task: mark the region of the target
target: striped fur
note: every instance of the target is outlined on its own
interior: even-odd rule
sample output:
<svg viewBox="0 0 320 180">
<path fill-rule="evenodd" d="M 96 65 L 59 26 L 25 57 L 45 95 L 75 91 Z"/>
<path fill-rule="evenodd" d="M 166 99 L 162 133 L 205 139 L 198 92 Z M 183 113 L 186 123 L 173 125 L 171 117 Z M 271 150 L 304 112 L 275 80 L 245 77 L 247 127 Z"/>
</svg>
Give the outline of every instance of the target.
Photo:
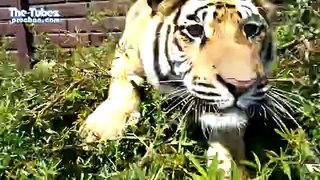
<svg viewBox="0 0 320 180">
<path fill-rule="evenodd" d="M 200 120 L 204 132 L 210 130 L 208 140 L 210 147 L 208 151 L 209 158 L 217 154 L 222 163 L 218 165 L 230 175 L 232 158 L 239 160 L 244 159 L 244 147 L 243 136 L 248 119 L 247 112 L 250 106 L 258 104 L 263 101 L 267 85 L 266 77 L 271 73 L 270 65 L 274 58 L 274 46 L 272 32 L 267 19 L 269 15 L 263 13 L 262 3 L 258 9 L 258 4 L 266 1 L 262 0 L 255 2 L 248 0 L 137 0 L 128 12 L 125 29 L 117 47 L 111 70 L 112 77 L 109 90 L 109 97 L 91 114 L 83 125 L 83 129 L 87 134 L 87 141 L 110 139 L 117 137 L 128 124 L 128 119 L 137 119 L 138 109 L 140 98 L 135 89 L 136 85 L 140 86 L 146 77 L 148 83 L 166 93 L 171 93 L 175 90 L 182 92 L 174 95 L 182 97 L 186 103 L 187 111 L 194 110 L 196 115 L 195 120 Z"/>
<path fill-rule="evenodd" d="M 217 81 L 215 83 L 215 89 L 203 86 L 204 83 L 198 83 L 200 86 L 192 86 L 191 82 L 193 78 L 190 74 L 192 70 L 193 64 L 191 56 L 201 50 L 202 47 L 206 45 L 206 40 L 212 36 L 213 29 L 209 27 L 211 22 L 216 21 L 215 19 L 218 11 L 223 11 L 225 6 L 226 11 L 235 7 L 240 20 L 244 21 L 252 17 L 256 17 L 257 21 L 265 26 L 265 30 L 266 37 L 259 42 L 262 48 L 260 53 L 261 65 L 265 74 L 270 73 L 270 65 L 274 57 L 274 48 L 271 29 L 267 20 L 260 13 L 257 6 L 249 0 L 220 1 L 210 0 L 187 0 L 171 11 L 168 15 L 163 15 L 160 11 L 156 14 L 150 15 L 150 7 L 147 6 L 145 0 L 139 0 L 135 3 L 140 5 L 134 6 L 128 13 L 130 18 L 130 11 L 136 11 L 135 6 L 143 16 L 137 18 L 131 22 L 127 23 L 126 30 L 121 40 L 123 45 L 122 49 L 129 49 L 128 46 L 131 46 L 132 41 L 131 37 L 139 37 L 134 39 L 135 47 L 135 51 L 139 53 L 138 58 L 143 65 L 144 75 L 147 79 L 149 83 L 166 93 L 170 92 L 178 86 L 186 86 L 190 91 L 193 87 L 199 89 L 199 93 L 189 92 L 198 98 L 215 102 L 225 102 L 217 105 L 219 109 L 223 109 L 233 107 L 235 103 L 239 107 L 245 110 L 250 106 L 256 103 L 263 98 L 264 85 L 260 85 L 265 81 L 259 81 L 250 89 L 246 93 L 239 97 L 237 103 L 235 98 L 223 84 Z M 204 31 L 204 36 L 201 38 L 194 38 L 182 29 L 193 24 L 200 24 Z M 212 128 L 236 127 L 243 125 L 243 123 L 235 124 L 231 121 L 217 125 L 213 122 L 205 123 Z M 138 28 L 138 33 L 133 30 L 137 28 L 140 20 L 147 24 L 143 28 Z M 162 6 L 169 4 L 175 0 L 164 0 Z M 166 83 L 173 80 L 177 81 L 181 80 L 181 83 Z M 193 52 L 187 54 L 186 49 Z M 136 27 L 130 27 L 131 24 Z M 261 96 L 254 96 L 258 94 Z M 215 96 L 220 95 L 220 97 Z"/>
</svg>

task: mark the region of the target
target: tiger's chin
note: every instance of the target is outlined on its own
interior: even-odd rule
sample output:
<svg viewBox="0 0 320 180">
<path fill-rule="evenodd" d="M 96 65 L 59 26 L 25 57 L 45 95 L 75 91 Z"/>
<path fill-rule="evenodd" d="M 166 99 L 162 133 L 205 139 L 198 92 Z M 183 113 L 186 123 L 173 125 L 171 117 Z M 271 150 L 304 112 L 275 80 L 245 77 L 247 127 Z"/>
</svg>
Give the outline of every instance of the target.
<svg viewBox="0 0 320 180">
<path fill-rule="evenodd" d="M 209 101 L 205 100 L 205 104 L 211 105 L 215 105 L 217 109 L 216 111 L 212 112 L 204 112 L 199 118 L 203 130 L 208 132 L 208 130 L 211 131 L 226 131 L 236 129 L 240 129 L 245 128 L 248 122 L 247 110 L 249 106 L 250 106 L 255 103 L 243 97 L 236 99 L 233 97 L 230 98 L 228 98 L 220 99 L 214 102 Z"/>
<path fill-rule="evenodd" d="M 248 118 L 246 112 L 236 107 L 231 107 L 233 108 L 229 108 L 221 110 L 217 113 L 209 112 L 207 112 L 201 115 L 199 119 L 200 119 L 203 128 L 207 131 L 208 129 L 211 130 L 222 130 L 235 129 L 244 128 L 248 122 Z"/>
</svg>

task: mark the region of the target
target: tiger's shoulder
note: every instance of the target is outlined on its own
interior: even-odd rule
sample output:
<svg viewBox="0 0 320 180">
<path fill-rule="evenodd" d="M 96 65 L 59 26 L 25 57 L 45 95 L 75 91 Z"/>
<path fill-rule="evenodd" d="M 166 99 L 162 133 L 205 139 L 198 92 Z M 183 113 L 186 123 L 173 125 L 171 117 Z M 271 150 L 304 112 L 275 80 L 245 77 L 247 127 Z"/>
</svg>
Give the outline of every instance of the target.
<svg viewBox="0 0 320 180">
<path fill-rule="evenodd" d="M 147 28 L 154 25 L 152 22 L 153 20 L 158 19 L 155 21 L 161 21 L 162 18 L 165 18 L 170 15 L 173 11 L 177 9 L 178 7 L 183 1 L 179 0 L 165 0 L 167 1 L 158 0 L 161 5 L 156 7 L 158 9 L 153 9 L 153 4 L 154 0 L 136 0 L 131 6 L 129 10 L 126 15 L 125 28 L 121 37 L 120 42 L 125 42 L 124 44 L 130 45 L 132 47 L 136 47 L 140 43 L 141 43 L 143 38 L 148 35 L 147 31 L 153 31 L 153 29 Z M 153 11 L 157 11 L 157 14 L 153 14 Z"/>
<path fill-rule="evenodd" d="M 149 23 L 152 18 L 150 15 L 152 10 L 151 9 L 148 5 L 147 0 L 138 0 L 132 4 L 129 10 L 126 15 L 125 26 L 121 39 L 121 41 L 125 41 L 126 44 L 131 44 L 138 43 L 144 34 L 145 29 L 146 30 Z"/>
</svg>

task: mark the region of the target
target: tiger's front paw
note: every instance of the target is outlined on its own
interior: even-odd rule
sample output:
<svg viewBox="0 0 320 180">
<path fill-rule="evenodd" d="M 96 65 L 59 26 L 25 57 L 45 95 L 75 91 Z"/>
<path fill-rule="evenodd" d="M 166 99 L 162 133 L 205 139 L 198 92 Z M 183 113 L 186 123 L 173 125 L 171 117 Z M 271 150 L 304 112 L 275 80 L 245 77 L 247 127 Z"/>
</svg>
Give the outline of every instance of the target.
<svg viewBox="0 0 320 180">
<path fill-rule="evenodd" d="M 224 148 L 220 143 L 212 143 L 209 148 L 207 152 L 207 156 L 208 160 L 207 166 L 210 166 L 215 155 L 216 157 L 217 155 L 218 164 L 218 168 L 223 170 L 225 173 L 225 179 L 229 179 L 231 178 L 232 164 L 232 160 L 233 160 L 232 156 L 229 152 L 229 151 Z"/>
<path fill-rule="evenodd" d="M 94 112 L 90 114 L 83 125 L 81 129 L 82 133 L 84 133 L 86 137 L 86 142 L 91 142 L 115 139 L 119 137 L 128 124 L 136 123 L 141 115 L 137 112 L 129 113 L 118 107 L 114 105 L 109 101 L 107 100 L 97 107 L 97 108 Z"/>
</svg>

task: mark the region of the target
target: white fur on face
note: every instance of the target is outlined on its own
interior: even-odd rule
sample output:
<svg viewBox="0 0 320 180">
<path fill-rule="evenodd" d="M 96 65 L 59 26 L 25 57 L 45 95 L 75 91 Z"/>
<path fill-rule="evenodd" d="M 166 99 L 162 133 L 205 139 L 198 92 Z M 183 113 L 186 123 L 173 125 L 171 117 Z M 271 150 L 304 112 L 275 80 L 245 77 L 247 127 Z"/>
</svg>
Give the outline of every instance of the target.
<svg viewBox="0 0 320 180">
<path fill-rule="evenodd" d="M 243 112 L 236 108 L 233 108 L 225 110 L 223 112 L 219 113 L 206 113 L 201 116 L 200 119 L 203 124 L 202 123 L 203 128 L 208 128 L 212 130 L 212 131 L 222 129 L 240 129 L 246 126 L 248 119 L 247 115 Z M 207 129 L 202 129 L 205 130 Z"/>
<path fill-rule="evenodd" d="M 225 86 L 220 83 L 216 80 L 213 80 L 212 83 L 215 87 L 216 88 L 210 88 L 199 86 L 194 85 L 192 82 L 192 76 L 191 74 L 187 74 L 184 79 L 184 85 L 186 86 L 190 93 L 199 98 L 205 100 L 212 101 L 212 104 L 216 105 L 217 108 L 222 109 L 228 108 L 233 106 L 235 99 L 233 96 Z M 198 94 L 194 91 L 196 90 L 199 90 L 203 92 L 210 93 L 215 93 L 220 95 L 218 96 L 209 96 Z"/>
</svg>

